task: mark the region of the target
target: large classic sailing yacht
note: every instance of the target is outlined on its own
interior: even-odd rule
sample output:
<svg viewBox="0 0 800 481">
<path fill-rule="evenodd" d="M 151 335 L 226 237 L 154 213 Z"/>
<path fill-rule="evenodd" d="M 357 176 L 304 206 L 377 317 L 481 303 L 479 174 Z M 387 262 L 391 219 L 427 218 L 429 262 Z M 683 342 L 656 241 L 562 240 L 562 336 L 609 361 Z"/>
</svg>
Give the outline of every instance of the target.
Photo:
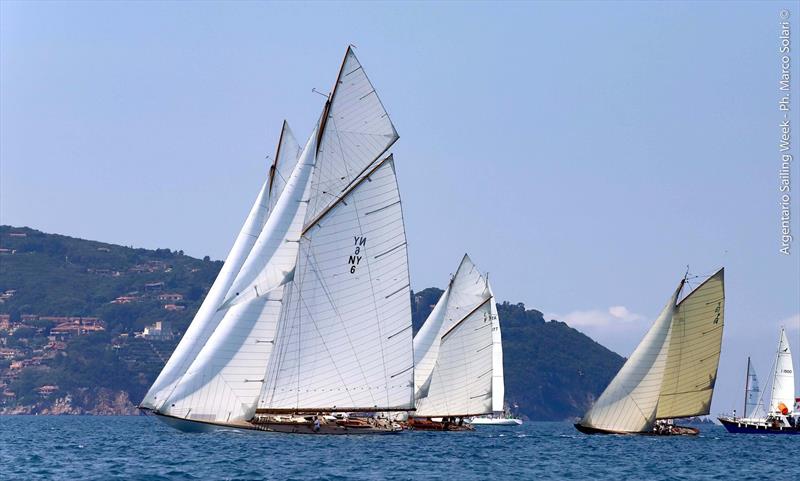
<svg viewBox="0 0 800 481">
<path fill-rule="evenodd" d="M 503 412 L 504 390 L 502 342 L 499 319 L 494 296 L 487 277 L 481 274 L 468 256 L 464 255 L 457 271 L 429 316 L 414 338 L 416 411 L 407 423 L 410 428 L 432 430 L 469 430 L 469 425 L 464 423 L 466 417 Z"/>
<path fill-rule="evenodd" d="M 392 155 L 385 154 L 399 137 L 354 52 L 349 47 L 317 126 L 301 152 L 285 125 L 275 164 L 221 272 L 181 342 L 140 406 L 176 427 L 190 430 L 222 427 L 304 433 L 394 433 L 398 427 L 372 413 L 414 409 L 410 291 L 404 222 Z M 367 413 L 367 417 L 349 417 L 347 413 Z"/>
<path fill-rule="evenodd" d="M 795 397 L 795 382 L 792 356 L 785 329 L 781 329 L 773 368 L 769 382 L 770 390 L 770 399 L 768 403 L 763 403 L 756 379 L 755 373 L 748 357 L 747 376 L 745 387 L 745 405 L 742 417 L 730 416 L 719 416 L 719 420 L 730 433 L 761 434 L 800 434 L 800 413 L 797 409 L 797 403 L 800 399 Z"/>
<path fill-rule="evenodd" d="M 665 307 L 643 339 L 589 411 L 575 427 L 585 434 L 637 434 L 676 435 L 699 434 L 697 429 L 672 425 L 672 419 L 703 415 L 709 413 L 718 367 L 724 321 L 724 269 L 720 270 L 679 301 L 680 295 L 686 284 L 686 278 L 682 280 Z"/>
</svg>

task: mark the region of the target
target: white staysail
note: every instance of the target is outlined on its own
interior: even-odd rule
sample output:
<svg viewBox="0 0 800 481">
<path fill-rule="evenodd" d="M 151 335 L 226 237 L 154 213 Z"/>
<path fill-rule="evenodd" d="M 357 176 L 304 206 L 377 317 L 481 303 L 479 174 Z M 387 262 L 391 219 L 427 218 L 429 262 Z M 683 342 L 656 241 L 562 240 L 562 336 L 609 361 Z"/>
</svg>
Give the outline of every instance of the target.
<svg viewBox="0 0 800 481">
<path fill-rule="evenodd" d="M 321 122 L 317 169 L 314 175 L 308 220 L 313 220 L 337 200 L 348 187 L 369 170 L 371 165 L 383 155 L 399 137 L 388 115 L 352 49 L 348 48 Z"/>
<path fill-rule="evenodd" d="M 748 366 L 746 387 L 745 402 L 743 417 L 757 418 L 761 418 L 765 416 L 762 403 L 760 387 L 756 373 L 748 357 Z"/>
<path fill-rule="evenodd" d="M 584 426 L 612 432 L 641 432 L 649 430 L 654 423 L 667 359 L 670 330 L 678 296 L 683 285 L 683 281 L 643 339 L 580 423 Z"/>
<path fill-rule="evenodd" d="M 452 282 L 443 293 L 426 320 L 413 338 L 415 373 L 415 399 L 427 396 L 430 383 L 430 378 L 436 363 L 439 351 L 440 338 L 442 334 L 446 316 L 448 300 L 450 296 Z"/>
<path fill-rule="evenodd" d="M 355 183 L 320 215 L 308 223 L 301 238 L 294 281 L 287 290 L 274 347 L 257 413 L 296 411 L 375 411 L 406 410 L 413 407 L 413 365 L 409 278 L 404 225 L 393 160 L 390 156 Z"/>
<path fill-rule="evenodd" d="M 415 356 L 422 361 L 414 369 L 423 371 L 415 376 L 416 382 L 417 409 L 414 415 L 420 417 L 457 416 L 479 415 L 503 410 L 504 389 L 502 367 L 502 350 L 498 316 L 494 298 L 487 279 L 481 275 L 470 259 L 465 255 L 448 288 L 415 338 Z"/>
<path fill-rule="evenodd" d="M 223 317 L 219 325 L 171 394 L 161 413 L 191 419 L 220 422 L 243 421 L 252 417 L 270 356 L 283 298 L 284 285 L 290 281 L 298 251 L 298 242 L 307 205 L 306 201 L 316 150 L 316 137 L 315 132 L 310 138 L 282 193 L 231 289 L 228 299 L 218 311 Z"/>
<path fill-rule="evenodd" d="M 719 361 L 724 323 L 724 270 L 720 269 L 678 303 L 672 322 L 667 359 L 656 416 L 660 420 L 709 414 Z"/>
<path fill-rule="evenodd" d="M 775 368 L 772 381 L 771 400 L 769 407 L 770 412 L 780 411 L 779 405 L 784 404 L 791 413 L 795 403 L 795 390 L 792 358 L 789 344 L 784 329 L 781 329 L 780 339 L 776 355 Z"/>
<path fill-rule="evenodd" d="M 223 306 L 246 301 L 267 293 L 291 280 L 294 272 L 299 240 L 307 210 L 309 190 L 309 181 L 314 170 L 316 160 L 316 129 L 310 137 L 284 191 L 286 195 L 282 195 L 263 231 L 255 243 L 250 254 L 230 288 Z"/>
<path fill-rule="evenodd" d="M 222 317 L 217 311 L 251 250 L 269 215 L 269 206 L 272 198 L 279 196 L 280 192 L 268 178 L 260 190 L 247 218 L 234 243 L 218 275 L 190 325 L 166 364 L 141 403 L 142 408 L 157 409 L 165 403 L 166 398 L 217 327 Z M 287 146 L 276 153 L 275 163 L 281 165 L 293 165 L 296 161 L 297 152 L 291 148 L 292 143 L 296 144 L 287 123 L 284 122 L 279 144 Z"/>
</svg>

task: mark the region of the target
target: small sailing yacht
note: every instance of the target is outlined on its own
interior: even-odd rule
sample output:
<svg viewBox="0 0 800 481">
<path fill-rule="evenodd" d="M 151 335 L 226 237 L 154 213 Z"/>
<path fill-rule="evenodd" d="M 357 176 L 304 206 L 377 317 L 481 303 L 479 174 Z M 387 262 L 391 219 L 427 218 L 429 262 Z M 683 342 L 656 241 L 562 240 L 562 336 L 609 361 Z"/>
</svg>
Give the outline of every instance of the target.
<svg viewBox="0 0 800 481">
<path fill-rule="evenodd" d="M 407 411 L 414 408 L 410 290 L 404 221 L 392 154 L 385 155 L 399 137 L 375 90 L 351 48 L 347 49 L 334 86 L 315 129 L 302 150 L 295 143 L 282 141 L 268 179 L 223 268 L 178 347 L 139 407 L 180 429 L 232 428 L 297 433 L 393 433 L 401 427 L 375 415 L 380 412 Z M 279 162 L 291 157 L 294 167 L 282 170 Z"/>
<path fill-rule="evenodd" d="M 800 398 L 795 398 L 795 381 L 793 371 L 793 363 L 789 343 L 784 329 L 782 327 L 771 380 L 771 394 L 769 403 L 764 408 L 756 376 L 748 357 L 747 376 L 745 387 L 745 403 L 742 417 L 730 416 L 721 416 L 717 418 L 730 433 L 760 434 L 800 434 L 800 411 L 796 408 Z"/>
<path fill-rule="evenodd" d="M 427 430 L 471 430 L 467 418 L 503 411 L 504 392 L 502 340 L 495 299 L 487 277 L 483 276 L 466 253 L 455 274 L 431 313 L 414 338 L 415 373 L 414 378 L 416 406 L 407 423 L 409 428 Z"/>
<path fill-rule="evenodd" d="M 681 300 L 680 295 L 686 284 L 686 277 L 682 280 L 651 328 L 593 406 L 574 427 L 585 434 L 629 434 L 676 435 L 699 434 L 696 428 L 674 426 L 672 419 L 704 415 L 709 413 L 718 367 L 724 321 L 724 270 L 720 269 Z"/>
</svg>

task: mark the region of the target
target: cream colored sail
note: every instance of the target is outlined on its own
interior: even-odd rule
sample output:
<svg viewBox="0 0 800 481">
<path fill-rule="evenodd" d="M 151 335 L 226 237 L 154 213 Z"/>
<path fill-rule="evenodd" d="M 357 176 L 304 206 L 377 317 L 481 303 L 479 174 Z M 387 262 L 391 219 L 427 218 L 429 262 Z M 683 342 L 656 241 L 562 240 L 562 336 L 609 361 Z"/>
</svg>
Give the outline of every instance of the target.
<svg viewBox="0 0 800 481">
<path fill-rule="evenodd" d="M 393 160 L 389 157 L 355 183 L 320 216 L 308 223 L 301 238 L 296 271 L 284 302 L 275 343 L 257 412 L 377 411 L 406 410 L 413 407 L 413 363 L 409 279 L 404 225 Z"/>
<path fill-rule="evenodd" d="M 780 411 L 779 404 L 785 405 L 790 412 L 793 411 L 795 400 L 795 387 L 792 357 L 789 344 L 784 329 L 781 330 L 778 348 L 776 355 L 775 369 L 773 375 L 771 393 L 771 400 L 768 409 L 771 412 Z"/>
<path fill-rule="evenodd" d="M 307 204 L 306 200 L 314 163 L 316 135 L 312 134 L 282 193 L 231 289 L 229 300 L 217 310 L 223 318 L 169 397 L 169 401 L 161 408 L 160 413 L 190 419 L 221 422 L 242 421 L 252 417 L 272 348 L 283 296 L 283 286 L 291 280 L 298 249 L 298 242 L 289 239 L 299 239 Z"/>
<path fill-rule="evenodd" d="M 223 317 L 218 310 L 258 237 L 270 214 L 270 203 L 280 196 L 283 187 L 274 184 L 271 175 L 261 188 L 246 220 L 218 275 L 190 325 L 166 364 L 141 403 L 142 407 L 156 410 L 165 405 L 167 398 L 219 324 Z M 271 170 L 275 170 L 277 165 L 294 165 L 297 160 L 297 144 L 287 123 L 284 122 L 274 163 Z"/>
<path fill-rule="evenodd" d="M 724 322 L 724 270 L 720 269 L 678 303 L 672 322 L 667 359 L 656 415 L 657 419 L 666 419 L 704 415 L 709 413 L 716 378 L 720 355 Z"/>
<path fill-rule="evenodd" d="M 667 359 L 670 331 L 679 293 L 683 285 L 682 281 L 651 328 L 623 366 L 580 423 L 584 426 L 612 432 L 642 432 L 650 430 L 656 418 L 656 412 Z"/>
</svg>

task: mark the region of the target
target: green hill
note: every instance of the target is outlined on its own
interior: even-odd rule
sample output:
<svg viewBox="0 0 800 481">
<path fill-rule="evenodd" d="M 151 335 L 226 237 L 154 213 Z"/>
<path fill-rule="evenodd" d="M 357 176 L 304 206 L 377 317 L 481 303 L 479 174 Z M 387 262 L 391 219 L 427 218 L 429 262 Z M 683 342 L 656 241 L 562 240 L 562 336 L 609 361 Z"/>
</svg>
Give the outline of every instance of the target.
<svg viewBox="0 0 800 481">
<path fill-rule="evenodd" d="M 162 340 L 145 339 L 134 335 L 157 321 L 167 321 L 178 335 L 185 330 L 223 263 L 196 259 L 169 249 L 145 250 L 43 233 L 34 229 L 0 226 L 0 316 L 7 315 L 5 326 L 0 321 L 0 412 L 36 413 L 131 413 L 177 343 L 177 338 Z M 624 359 L 559 321 L 545 321 L 540 311 L 525 309 L 524 305 L 505 302 L 498 305 L 503 335 L 507 401 L 520 413 L 536 420 L 559 420 L 581 415 L 621 366 Z M 422 323 L 443 291 L 430 287 L 412 295 L 412 306 L 415 331 Z M 103 330 L 67 336 L 53 336 L 67 317 L 99 318 Z"/>
</svg>

